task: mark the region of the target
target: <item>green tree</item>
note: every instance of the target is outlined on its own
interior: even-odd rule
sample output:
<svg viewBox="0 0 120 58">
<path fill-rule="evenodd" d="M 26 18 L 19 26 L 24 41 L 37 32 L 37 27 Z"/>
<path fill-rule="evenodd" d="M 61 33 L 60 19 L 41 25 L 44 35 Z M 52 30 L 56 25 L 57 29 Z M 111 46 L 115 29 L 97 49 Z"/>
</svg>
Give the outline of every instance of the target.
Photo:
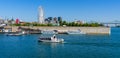
<svg viewBox="0 0 120 58">
<path fill-rule="evenodd" d="M 63 20 L 62 25 L 66 25 L 67 23 L 68 22 L 64 21 Z"/>
<path fill-rule="evenodd" d="M 75 26 L 75 24 L 76 23 L 72 22 L 72 26 Z"/>
<path fill-rule="evenodd" d="M 62 20 L 59 21 L 60 26 L 64 25 L 62 24 Z"/>
<path fill-rule="evenodd" d="M 48 25 L 47 23 L 47 26 L 51 26 L 53 25 L 49 23 Z"/>
</svg>

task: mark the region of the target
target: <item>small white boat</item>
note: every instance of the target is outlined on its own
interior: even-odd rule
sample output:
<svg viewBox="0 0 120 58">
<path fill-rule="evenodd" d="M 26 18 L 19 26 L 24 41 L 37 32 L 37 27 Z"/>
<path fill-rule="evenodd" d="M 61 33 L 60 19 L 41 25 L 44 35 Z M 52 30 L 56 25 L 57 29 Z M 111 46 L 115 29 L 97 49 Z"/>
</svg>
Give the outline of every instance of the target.
<svg viewBox="0 0 120 58">
<path fill-rule="evenodd" d="M 42 42 L 49 42 L 56 43 L 60 43 L 64 42 L 64 39 L 59 39 L 55 37 L 57 36 L 54 35 L 50 38 L 39 38 L 39 40 L 37 41 Z"/>
<path fill-rule="evenodd" d="M 6 34 L 9 36 L 18 36 L 23 34 L 18 34 L 20 33 L 16 34 Z"/>
<path fill-rule="evenodd" d="M 21 32 L 13 33 L 7 34 L 5 35 L 12 36 L 17 36 L 24 35 L 26 33 L 23 31 Z"/>
<path fill-rule="evenodd" d="M 41 33 L 44 34 L 57 34 L 57 32 L 49 30 L 42 30 Z"/>
<path fill-rule="evenodd" d="M 87 34 L 79 30 L 74 30 L 76 31 L 69 31 L 66 33 L 71 34 Z"/>
</svg>

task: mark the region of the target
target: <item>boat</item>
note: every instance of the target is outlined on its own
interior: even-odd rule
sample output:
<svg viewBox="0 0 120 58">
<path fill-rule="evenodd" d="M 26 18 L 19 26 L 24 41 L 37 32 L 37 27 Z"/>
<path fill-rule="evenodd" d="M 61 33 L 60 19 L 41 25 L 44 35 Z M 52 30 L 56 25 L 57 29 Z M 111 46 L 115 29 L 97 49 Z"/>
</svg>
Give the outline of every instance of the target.
<svg viewBox="0 0 120 58">
<path fill-rule="evenodd" d="M 58 34 L 68 34 L 68 32 L 58 32 Z"/>
<path fill-rule="evenodd" d="M 19 34 L 15 33 L 17 34 L 12 33 L 11 34 L 7 34 L 7 36 L 18 36 L 22 34 L 18 33 Z"/>
<path fill-rule="evenodd" d="M 7 34 L 5 35 L 10 36 L 17 36 L 24 35 L 25 34 L 24 30 L 23 32 L 18 32 Z"/>
<path fill-rule="evenodd" d="M 64 31 L 64 30 L 56 30 L 56 31 L 58 34 L 68 34 L 67 31 Z M 55 31 L 55 30 L 54 30 Z"/>
<path fill-rule="evenodd" d="M 119 25 L 115 27 L 120 27 Z"/>
<path fill-rule="evenodd" d="M 53 36 L 49 38 L 50 37 L 46 38 L 39 38 L 39 40 L 37 41 L 42 42 L 49 42 L 56 43 L 60 43 L 64 42 L 64 39 L 57 38 L 56 35 L 53 35 Z"/>
<path fill-rule="evenodd" d="M 42 30 L 41 33 L 44 34 L 57 34 L 57 32 L 50 30 Z"/>
<path fill-rule="evenodd" d="M 79 30 L 74 30 L 76 31 L 69 31 L 66 33 L 71 34 L 87 34 Z"/>
</svg>

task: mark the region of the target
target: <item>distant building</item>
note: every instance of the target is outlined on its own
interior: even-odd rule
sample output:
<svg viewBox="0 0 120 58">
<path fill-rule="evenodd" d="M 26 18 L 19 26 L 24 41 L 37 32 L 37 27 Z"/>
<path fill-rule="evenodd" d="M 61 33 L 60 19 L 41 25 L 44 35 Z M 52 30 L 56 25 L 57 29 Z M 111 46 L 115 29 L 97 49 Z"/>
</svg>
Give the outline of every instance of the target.
<svg viewBox="0 0 120 58">
<path fill-rule="evenodd" d="M 19 24 L 20 23 L 19 19 L 16 19 L 16 24 Z"/>
<path fill-rule="evenodd" d="M 53 17 L 48 17 L 49 20 L 53 20 Z"/>
<path fill-rule="evenodd" d="M 58 21 L 62 21 L 62 17 L 58 17 Z"/>
<path fill-rule="evenodd" d="M 44 23 L 48 24 L 52 24 L 54 26 L 59 26 L 59 22 L 57 17 L 52 18 L 54 17 L 49 17 L 45 19 L 44 22 Z M 62 18 L 58 19 L 61 20 L 61 19 Z"/>
<path fill-rule="evenodd" d="M 55 16 L 53 22 L 56 23 L 58 22 L 56 21 L 58 21 L 56 17 Z"/>
<path fill-rule="evenodd" d="M 53 17 L 48 17 L 48 23 L 52 23 Z"/>
<path fill-rule="evenodd" d="M 0 24 L 3 24 L 4 22 L 4 20 L 0 19 Z"/>
<path fill-rule="evenodd" d="M 47 23 L 49 23 L 49 19 L 47 17 L 45 20 L 45 23 L 49 24 Z"/>
<path fill-rule="evenodd" d="M 44 20 L 44 12 L 42 6 L 39 7 L 38 19 L 38 23 L 42 24 L 45 23 Z"/>
<path fill-rule="evenodd" d="M 4 20 L 4 23 L 7 24 L 8 24 L 8 20 Z"/>
<path fill-rule="evenodd" d="M 84 22 L 79 20 L 75 20 L 75 23 L 82 24 L 84 24 Z"/>
<path fill-rule="evenodd" d="M 59 26 L 58 18 L 56 17 L 54 17 L 52 21 L 52 24 L 55 26 Z"/>
</svg>

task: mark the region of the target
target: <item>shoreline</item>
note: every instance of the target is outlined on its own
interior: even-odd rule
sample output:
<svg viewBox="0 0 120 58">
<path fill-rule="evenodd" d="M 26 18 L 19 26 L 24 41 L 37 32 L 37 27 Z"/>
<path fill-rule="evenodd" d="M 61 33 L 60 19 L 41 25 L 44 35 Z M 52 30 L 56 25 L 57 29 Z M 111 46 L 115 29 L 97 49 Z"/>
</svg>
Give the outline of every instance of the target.
<svg viewBox="0 0 120 58">
<path fill-rule="evenodd" d="M 111 32 L 111 28 L 109 27 L 66 27 L 58 26 L 48 27 L 50 26 L 46 27 L 48 26 L 42 27 L 44 26 L 40 27 L 34 26 L 33 27 L 25 26 L 21 26 L 19 27 L 26 28 L 34 29 L 45 30 L 52 30 L 65 31 L 74 31 L 79 29 L 83 32 L 89 34 L 110 34 Z M 18 31 L 18 27 L 20 26 L 11 26 L 13 27 L 9 26 L 4 27 L 7 28 L 12 28 L 12 32 L 14 32 Z"/>
</svg>

